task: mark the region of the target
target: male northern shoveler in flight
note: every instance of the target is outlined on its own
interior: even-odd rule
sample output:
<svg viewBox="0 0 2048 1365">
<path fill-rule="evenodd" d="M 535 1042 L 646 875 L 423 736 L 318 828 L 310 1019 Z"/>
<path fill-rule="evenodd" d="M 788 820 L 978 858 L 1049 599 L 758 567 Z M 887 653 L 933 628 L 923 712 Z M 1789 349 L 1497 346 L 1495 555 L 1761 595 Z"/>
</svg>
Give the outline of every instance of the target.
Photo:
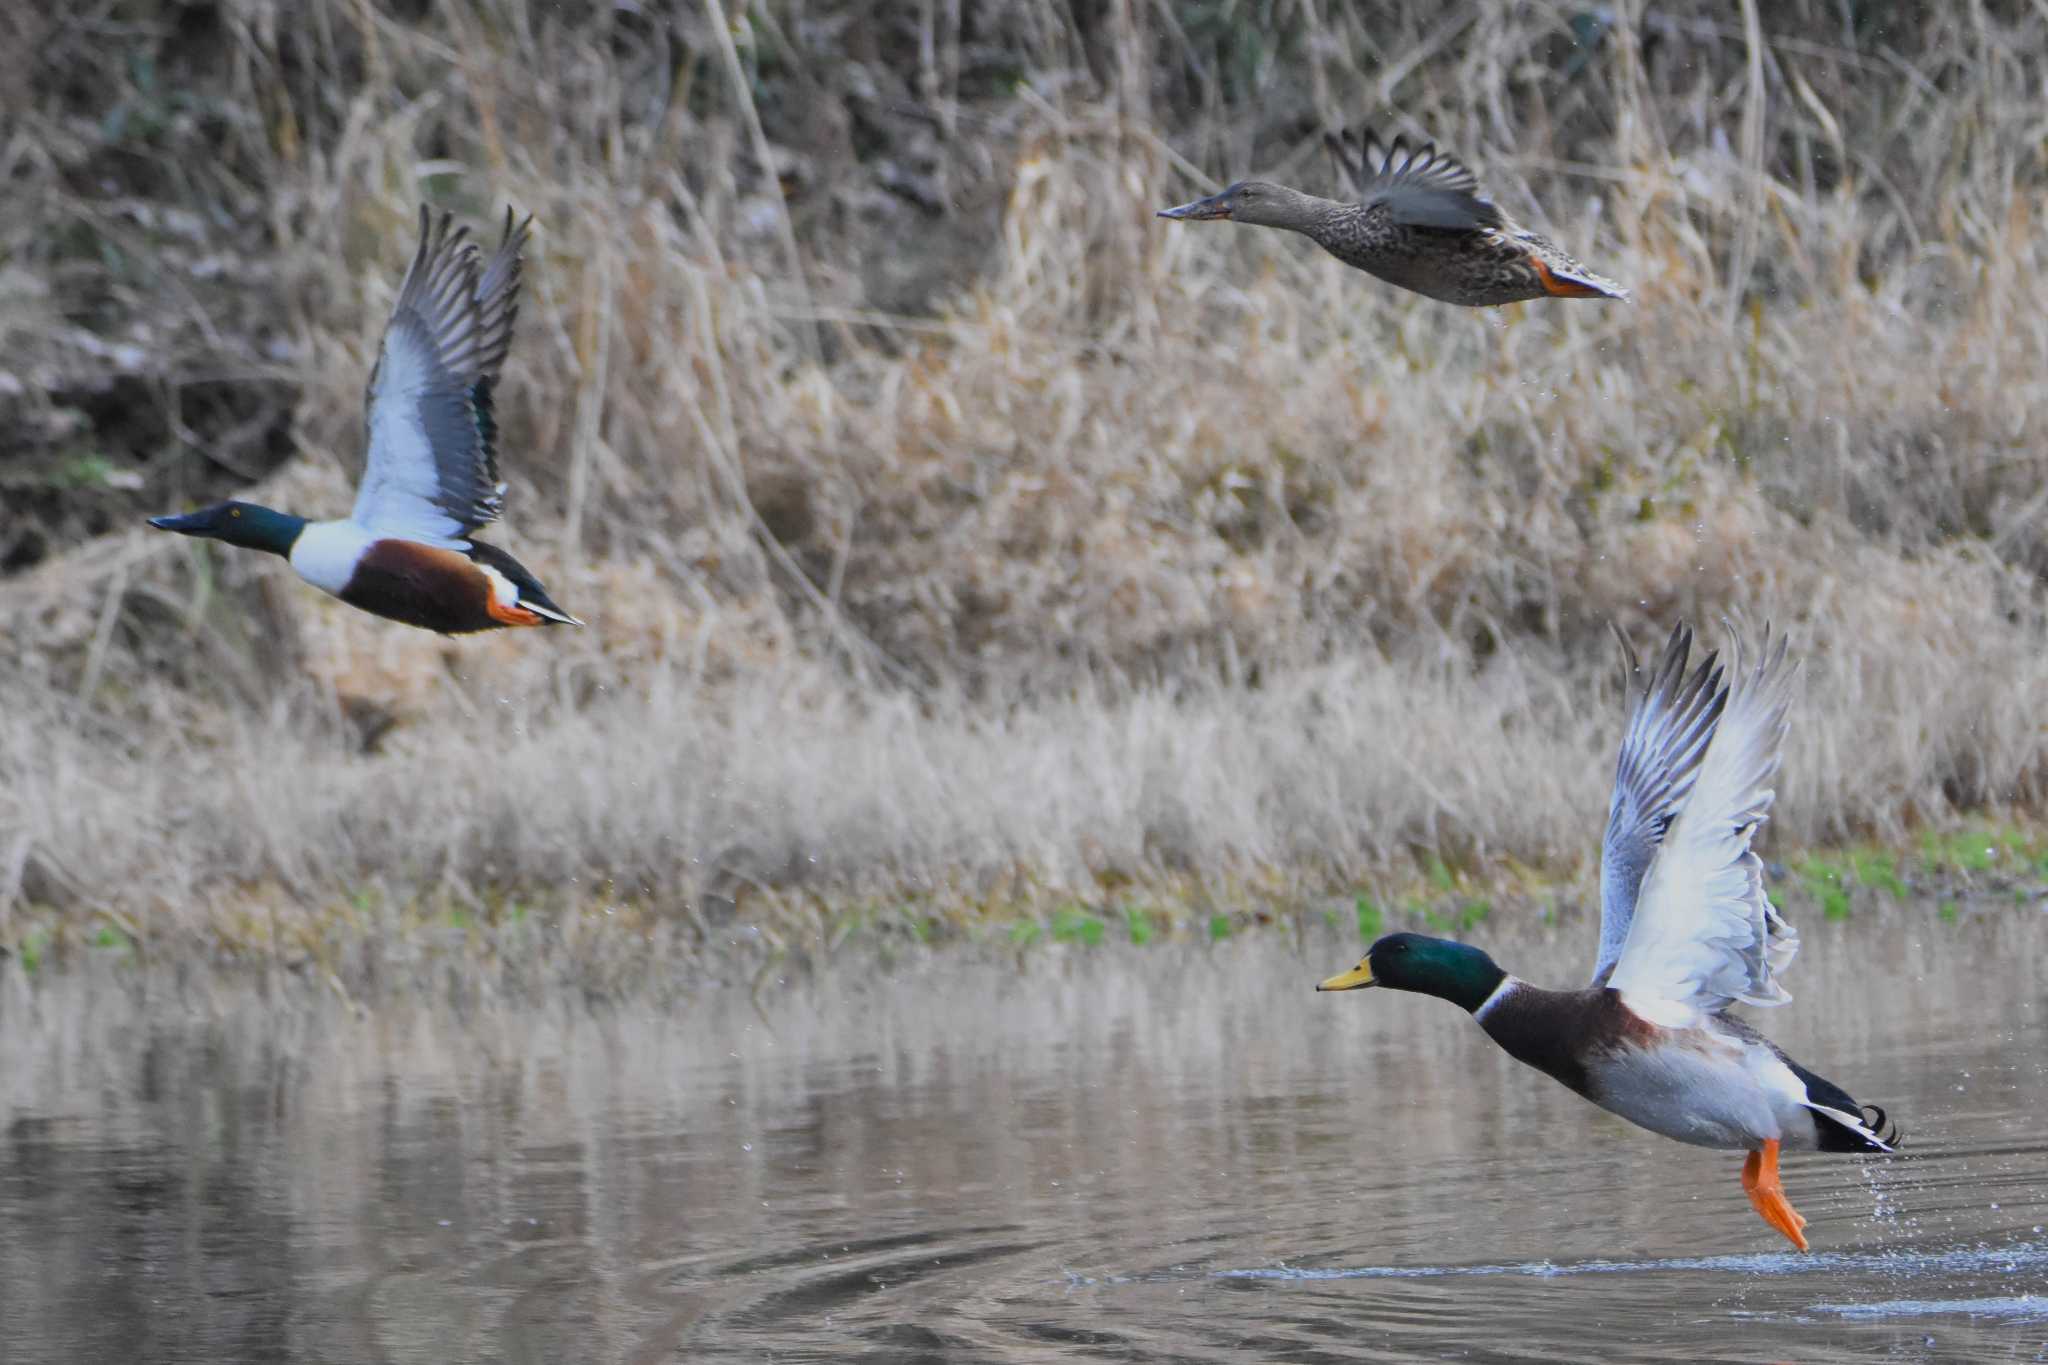
<svg viewBox="0 0 2048 1365">
<path fill-rule="evenodd" d="M 1892 1151 L 1899 1138 L 1880 1107 L 1859 1105 L 1845 1090 L 1799 1064 L 1728 1009 L 1734 1004 L 1779 1005 L 1790 999 L 1777 980 L 1797 951 L 1798 937 L 1767 899 L 1752 839 L 1772 806 L 1792 675 L 1782 638 L 1774 648 L 1766 630 L 1759 663 L 1746 672 L 1738 647 L 1725 676 L 1712 652 L 1687 676 L 1691 632 L 1680 624 L 1647 682 L 1623 640 L 1632 694 L 1601 857 L 1602 924 L 1596 970 L 1586 990 L 1547 990 L 1512 977 L 1478 947 L 1404 932 L 1378 939 L 1357 967 L 1319 983 L 1319 991 L 1378 986 L 1438 996 L 1464 1007 L 1505 1051 L 1635 1124 L 1689 1144 L 1747 1152 L 1742 1185 L 1760 1216 L 1804 1252 L 1806 1220 L 1787 1201 L 1777 1172 L 1781 1149 L 1850 1153 Z"/>
<path fill-rule="evenodd" d="M 349 517 L 318 522 L 235 500 L 188 514 L 151 518 L 154 527 L 283 555 L 305 581 L 367 612 L 442 633 L 458 634 L 511 626 L 582 623 L 555 605 L 535 576 L 505 551 L 472 538 L 475 531 L 499 517 L 506 485 L 499 480 L 492 393 L 510 346 L 529 219 L 516 225 L 508 208 L 502 241 L 487 264 L 448 213 L 435 217 L 422 205 L 420 246 L 404 279 L 366 393 L 367 459 L 356 501 Z"/>
<path fill-rule="evenodd" d="M 1213 196 L 1159 212 L 1158 216 L 1181 220 L 1224 220 L 1289 229 L 1306 235 L 1342 261 L 1391 283 L 1440 301 L 1467 306 L 1495 305 L 1542 297 L 1627 299 L 1627 289 L 1587 268 L 1548 239 L 1514 222 L 1483 193 L 1470 169 L 1428 143 L 1413 151 L 1401 137 L 1384 147 L 1370 130 L 1326 134 L 1325 141 L 1355 203 L 1327 200 L 1266 181 L 1242 181 Z"/>
</svg>

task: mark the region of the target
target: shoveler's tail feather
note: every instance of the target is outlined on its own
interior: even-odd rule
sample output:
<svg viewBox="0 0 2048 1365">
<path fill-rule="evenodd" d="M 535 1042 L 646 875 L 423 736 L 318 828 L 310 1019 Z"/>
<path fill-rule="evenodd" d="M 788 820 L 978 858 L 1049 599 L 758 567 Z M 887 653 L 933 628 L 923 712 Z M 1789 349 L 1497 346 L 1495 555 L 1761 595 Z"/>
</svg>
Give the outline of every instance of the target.
<svg viewBox="0 0 2048 1365">
<path fill-rule="evenodd" d="M 518 590 L 518 607 L 541 619 L 520 624 L 556 624 L 581 626 L 585 623 L 559 607 L 549 596 L 537 578 L 509 553 L 494 545 L 472 539 L 468 544 L 467 554 L 472 561 L 497 572 L 512 583 Z"/>
</svg>

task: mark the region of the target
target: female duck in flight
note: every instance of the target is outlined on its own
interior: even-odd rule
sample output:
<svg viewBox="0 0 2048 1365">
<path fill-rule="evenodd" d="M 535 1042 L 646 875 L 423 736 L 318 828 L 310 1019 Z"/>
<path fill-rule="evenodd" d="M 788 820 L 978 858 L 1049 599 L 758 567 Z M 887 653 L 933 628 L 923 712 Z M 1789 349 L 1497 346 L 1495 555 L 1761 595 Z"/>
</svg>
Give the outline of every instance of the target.
<svg viewBox="0 0 2048 1365">
<path fill-rule="evenodd" d="M 1330 201 L 1270 182 L 1245 180 L 1205 199 L 1159 211 L 1158 216 L 1183 221 L 1227 220 L 1301 232 L 1344 263 L 1433 299 L 1465 306 L 1497 305 L 1542 297 L 1627 299 L 1626 288 L 1591 271 L 1549 239 L 1516 223 L 1485 195 L 1470 169 L 1429 143 L 1413 150 L 1399 136 L 1387 147 L 1368 128 L 1363 135 L 1328 133 L 1325 139 L 1351 202 Z"/>
</svg>

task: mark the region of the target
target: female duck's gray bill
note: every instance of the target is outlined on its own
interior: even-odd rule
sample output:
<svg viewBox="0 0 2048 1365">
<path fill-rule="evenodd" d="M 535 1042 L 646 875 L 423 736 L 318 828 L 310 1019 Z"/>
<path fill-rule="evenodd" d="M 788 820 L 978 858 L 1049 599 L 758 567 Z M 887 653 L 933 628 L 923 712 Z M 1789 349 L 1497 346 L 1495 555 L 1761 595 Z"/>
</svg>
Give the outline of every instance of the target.
<svg viewBox="0 0 2048 1365">
<path fill-rule="evenodd" d="M 1226 193 L 1212 196 L 1175 207 L 1157 211 L 1156 216 L 1175 220 L 1192 221 L 1230 218 L 1232 211 L 1230 196 Z"/>
</svg>

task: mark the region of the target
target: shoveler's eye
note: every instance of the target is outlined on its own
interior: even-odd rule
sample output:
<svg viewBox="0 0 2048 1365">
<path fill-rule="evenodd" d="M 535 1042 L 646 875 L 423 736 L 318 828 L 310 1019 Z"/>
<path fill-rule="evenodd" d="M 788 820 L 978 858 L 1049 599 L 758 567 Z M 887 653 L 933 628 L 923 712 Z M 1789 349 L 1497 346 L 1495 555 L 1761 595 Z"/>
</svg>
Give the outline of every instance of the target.
<svg viewBox="0 0 2048 1365">
<path fill-rule="evenodd" d="M 240 509 L 231 509 L 230 514 L 231 518 L 238 518 L 240 515 Z"/>
</svg>

